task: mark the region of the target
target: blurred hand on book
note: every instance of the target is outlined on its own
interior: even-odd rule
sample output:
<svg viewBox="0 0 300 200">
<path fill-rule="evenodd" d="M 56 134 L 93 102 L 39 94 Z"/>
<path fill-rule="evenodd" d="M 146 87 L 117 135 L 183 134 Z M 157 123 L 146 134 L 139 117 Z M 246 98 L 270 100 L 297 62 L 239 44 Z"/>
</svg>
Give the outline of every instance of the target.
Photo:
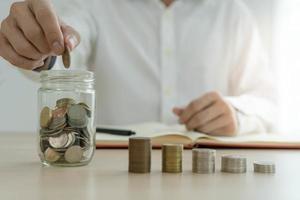
<svg viewBox="0 0 300 200">
<path fill-rule="evenodd" d="M 229 103 L 225 99 L 222 95 L 217 92 L 210 92 L 196 99 L 191 102 L 185 107 L 176 107 L 172 110 L 179 118 L 179 122 L 185 125 L 188 130 L 191 130 L 218 136 L 232 136 L 236 134 L 238 129 L 238 123 L 236 115 L 236 111 L 234 107 Z"/>
</svg>

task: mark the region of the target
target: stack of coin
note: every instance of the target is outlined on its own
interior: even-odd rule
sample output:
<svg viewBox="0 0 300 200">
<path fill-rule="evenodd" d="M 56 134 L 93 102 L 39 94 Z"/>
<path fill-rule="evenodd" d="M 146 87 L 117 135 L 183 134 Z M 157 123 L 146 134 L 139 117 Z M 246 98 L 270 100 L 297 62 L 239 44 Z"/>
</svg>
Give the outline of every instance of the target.
<svg viewBox="0 0 300 200">
<path fill-rule="evenodd" d="M 164 144 L 162 147 L 162 171 L 168 173 L 178 173 L 182 172 L 182 161 L 183 145 L 181 144 Z"/>
<path fill-rule="evenodd" d="M 256 161 L 252 164 L 254 164 L 254 172 L 261 173 L 275 173 L 275 164 L 274 162 L 270 162 L 264 161 L 262 162 Z"/>
<path fill-rule="evenodd" d="M 131 137 L 133 138 L 129 138 L 129 164 L 128 168 L 129 172 L 136 173 L 149 173 L 151 170 L 151 150 L 152 148 L 151 143 L 151 139 L 146 137 Z"/>
<path fill-rule="evenodd" d="M 84 103 L 80 103 L 76 104 L 75 100 L 68 98 L 64 98 L 56 101 L 56 105 L 53 110 L 48 107 L 44 107 L 41 112 L 40 117 L 40 148 L 43 155 L 41 155 L 43 159 L 50 163 L 60 164 L 73 163 L 78 163 L 85 159 L 84 157 L 84 153 L 90 151 L 94 148 L 92 127 L 91 120 L 91 109 Z"/>
<path fill-rule="evenodd" d="M 199 149 L 197 148 L 192 150 L 192 171 L 195 173 L 214 173 L 215 171 L 215 166 L 216 150 L 210 149 Z"/>
<path fill-rule="evenodd" d="M 222 156 L 221 170 L 222 172 L 235 173 L 245 173 L 247 170 L 247 159 L 244 157 L 237 155 L 225 155 L 227 156 Z"/>
</svg>

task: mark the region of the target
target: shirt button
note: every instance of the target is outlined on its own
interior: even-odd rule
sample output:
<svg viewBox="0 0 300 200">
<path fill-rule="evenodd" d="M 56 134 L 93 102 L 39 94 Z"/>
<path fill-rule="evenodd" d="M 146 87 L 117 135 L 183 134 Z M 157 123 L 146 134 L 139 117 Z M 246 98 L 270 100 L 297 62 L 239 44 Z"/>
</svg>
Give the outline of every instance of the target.
<svg viewBox="0 0 300 200">
<path fill-rule="evenodd" d="M 170 17 L 171 19 L 171 11 L 167 9 L 165 12 L 165 17 L 169 19 Z"/>
</svg>

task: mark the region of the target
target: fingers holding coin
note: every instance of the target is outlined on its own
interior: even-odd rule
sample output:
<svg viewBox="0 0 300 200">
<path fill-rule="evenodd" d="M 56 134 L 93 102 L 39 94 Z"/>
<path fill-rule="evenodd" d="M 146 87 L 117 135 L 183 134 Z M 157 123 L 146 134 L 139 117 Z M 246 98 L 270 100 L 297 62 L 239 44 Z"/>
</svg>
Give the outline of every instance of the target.
<svg viewBox="0 0 300 200">
<path fill-rule="evenodd" d="M 68 47 L 68 50 L 71 51 L 79 45 L 81 38 L 80 39 L 80 34 L 72 27 L 68 25 L 61 21 L 61 29 L 63 34 L 65 46 Z"/>
<path fill-rule="evenodd" d="M 0 52 L 0 56 L 2 57 L 13 65 L 20 67 L 24 69 L 32 70 L 41 66 L 44 65 L 44 61 L 43 60 L 39 60 L 37 61 L 29 59 L 19 55 L 14 49 L 11 45 L 3 35 L 4 34 L 0 33 L 0 45 L 1 47 Z"/>
<path fill-rule="evenodd" d="M 10 21 L 15 21 L 15 23 L 20 31 L 23 33 L 25 38 L 43 55 L 51 53 L 51 49 L 47 42 L 45 35 L 41 27 L 37 21 L 29 6 L 27 2 L 18 2 L 13 4 L 12 3 L 10 14 L 8 18 L 13 20 Z M 11 35 L 14 35 L 14 32 L 10 32 Z"/>
<path fill-rule="evenodd" d="M 77 47 L 80 42 L 80 36 L 78 32 L 70 26 L 67 25 L 62 22 L 61 27 L 63 33 L 65 46 L 65 49 L 62 55 L 62 59 L 64 66 L 66 69 L 70 68 L 71 62 L 71 58 L 70 53 L 73 49 Z"/>
<path fill-rule="evenodd" d="M 17 53 L 21 56 L 22 56 L 28 59 L 35 60 L 42 60 L 43 58 L 43 54 L 42 54 L 26 39 L 24 35 L 21 31 L 17 26 L 16 22 L 11 19 L 12 18 L 7 18 L 7 19 L 3 21 L 1 27 L 1 31 L 3 35 L 11 45 L 16 52 Z"/>
<path fill-rule="evenodd" d="M 51 3 L 51 1 L 45 0 L 29 0 L 28 2 L 28 6 L 32 12 L 35 17 L 36 21 L 39 25 L 41 27 L 42 31 L 44 34 L 49 47 L 56 55 L 60 55 L 63 53 L 64 49 L 64 41 L 62 32 L 60 27 L 60 23 L 57 16 Z"/>
<path fill-rule="evenodd" d="M 70 68 L 70 52 L 80 43 L 80 37 L 78 32 L 77 32 L 71 27 L 63 23 L 56 14 L 51 1 L 47 0 L 29 0 L 25 1 L 12 3 L 9 15 L 6 19 L 2 21 L 0 29 L 0 47 L 1 45 L 0 56 L 1 56 L 15 66 L 25 69 L 32 70 L 43 66 L 46 59 L 51 56 L 64 54 L 65 58 L 64 59 L 66 68 Z"/>
</svg>

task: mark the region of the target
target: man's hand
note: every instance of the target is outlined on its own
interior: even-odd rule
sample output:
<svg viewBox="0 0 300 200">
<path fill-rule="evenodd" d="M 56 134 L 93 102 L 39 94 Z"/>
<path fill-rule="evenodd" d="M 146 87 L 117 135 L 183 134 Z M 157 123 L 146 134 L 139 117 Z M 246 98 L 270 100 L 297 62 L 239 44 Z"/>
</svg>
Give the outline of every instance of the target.
<svg viewBox="0 0 300 200">
<path fill-rule="evenodd" d="M 71 27 L 64 24 L 59 20 L 50 1 L 51 0 L 28 0 L 26 1 L 13 3 L 11 7 L 9 16 L 1 23 L 0 36 L 0 56 L 2 57 L 14 65 L 24 69 L 32 70 L 44 65 L 44 60 L 48 57 L 54 55 L 61 55 L 63 52 L 65 43 L 72 50 L 79 44 L 80 40 L 79 34 Z"/>
<path fill-rule="evenodd" d="M 224 99 L 219 93 L 215 92 L 210 92 L 199 98 L 191 102 L 187 107 L 183 108 L 174 108 L 173 111 L 179 118 L 180 123 L 185 124 L 188 130 L 193 130 L 213 135 L 224 136 L 230 136 L 236 134 L 237 130 L 237 123 L 236 112 L 234 108 L 227 102 Z"/>
</svg>

